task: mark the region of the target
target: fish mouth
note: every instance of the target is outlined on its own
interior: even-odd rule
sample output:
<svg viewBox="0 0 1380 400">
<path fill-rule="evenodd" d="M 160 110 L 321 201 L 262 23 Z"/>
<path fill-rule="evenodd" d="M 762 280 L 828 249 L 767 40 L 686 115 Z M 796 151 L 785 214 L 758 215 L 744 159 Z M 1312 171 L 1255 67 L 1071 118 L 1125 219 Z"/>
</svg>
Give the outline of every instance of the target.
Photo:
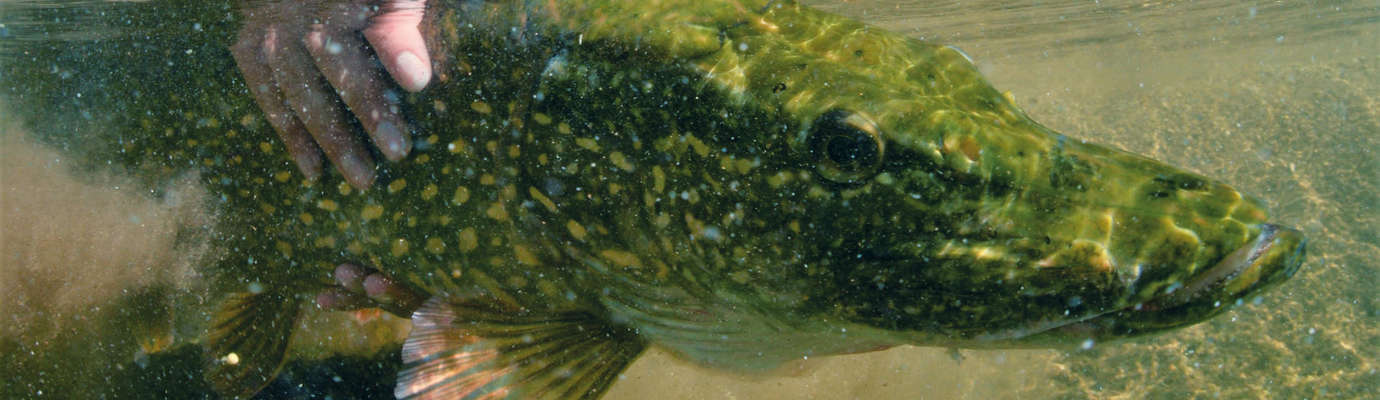
<svg viewBox="0 0 1380 400">
<path fill-rule="evenodd" d="M 1131 337 L 1187 326 L 1206 320 L 1242 303 L 1246 297 L 1282 282 L 1293 276 L 1299 269 L 1305 256 L 1306 238 L 1297 230 L 1272 224 L 1258 224 L 1259 233 L 1253 240 L 1230 253 L 1220 261 L 1184 282 L 1146 301 L 1069 320 L 1050 322 L 998 335 L 989 335 L 988 339 L 1011 339 L 1032 344 L 1068 343 L 1088 339 L 1104 340 Z"/>
<path fill-rule="evenodd" d="M 1213 266 L 1196 275 L 1181 286 L 1160 295 L 1147 302 L 1130 307 L 1131 311 L 1164 311 L 1208 301 L 1219 301 L 1225 298 L 1239 298 L 1290 277 L 1297 272 L 1305 253 L 1306 240 L 1299 231 L 1272 224 L 1259 224 L 1260 232 L 1253 241 L 1235 250 Z"/>
</svg>

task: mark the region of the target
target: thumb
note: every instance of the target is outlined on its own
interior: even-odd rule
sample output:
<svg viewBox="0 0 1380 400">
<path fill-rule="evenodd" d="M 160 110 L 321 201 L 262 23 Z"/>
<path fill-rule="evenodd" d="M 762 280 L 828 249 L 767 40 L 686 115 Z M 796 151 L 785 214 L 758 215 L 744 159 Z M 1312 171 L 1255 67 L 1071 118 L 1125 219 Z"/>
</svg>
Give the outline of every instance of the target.
<svg viewBox="0 0 1380 400">
<path fill-rule="evenodd" d="M 385 67 L 396 82 L 407 91 L 415 92 L 424 88 L 430 80 L 432 74 L 430 58 L 424 41 L 418 27 L 424 16 L 425 0 L 392 0 L 385 3 L 378 14 L 371 18 L 368 26 L 363 32 L 366 38 L 374 48 Z"/>
</svg>

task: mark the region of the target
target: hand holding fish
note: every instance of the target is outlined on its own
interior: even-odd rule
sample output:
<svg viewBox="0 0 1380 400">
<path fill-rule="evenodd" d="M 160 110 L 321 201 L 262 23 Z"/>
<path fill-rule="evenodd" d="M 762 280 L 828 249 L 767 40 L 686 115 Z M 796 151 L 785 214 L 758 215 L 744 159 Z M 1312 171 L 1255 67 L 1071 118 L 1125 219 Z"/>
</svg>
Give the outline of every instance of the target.
<svg viewBox="0 0 1380 400">
<path fill-rule="evenodd" d="M 411 318 L 412 312 L 422 305 L 424 297 L 408 286 L 376 270 L 366 268 L 352 264 L 346 263 L 338 265 L 334 272 L 334 278 L 338 285 L 327 289 L 318 294 L 316 300 L 318 306 L 324 309 L 346 311 L 364 308 L 377 307 L 403 318 Z"/>
<path fill-rule="evenodd" d="M 279 134 L 300 171 L 312 181 L 322 174 L 322 152 L 338 168 L 347 182 L 359 189 L 367 189 L 374 180 L 374 162 L 365 144 L 349 123 L 352 115 L 385 157 L 395 161 L 406 156 L 410 149 L 410 129 L 399 113 L 399 93 L 370 58 L 376 56 L 396 84 L 405 90 L 415 92 L 426 86 L 431 76 L 430 58 L 417 27 L 423 17 L 426 0 L 318 0 L 305 2 L 277 1 L 249 6 L 241 10 L 245 20 L 232 51 L 246 83 L 274 130 Z M 359 37 L 360 32 L 375 49 L 374 56 Z"/>
</svg>

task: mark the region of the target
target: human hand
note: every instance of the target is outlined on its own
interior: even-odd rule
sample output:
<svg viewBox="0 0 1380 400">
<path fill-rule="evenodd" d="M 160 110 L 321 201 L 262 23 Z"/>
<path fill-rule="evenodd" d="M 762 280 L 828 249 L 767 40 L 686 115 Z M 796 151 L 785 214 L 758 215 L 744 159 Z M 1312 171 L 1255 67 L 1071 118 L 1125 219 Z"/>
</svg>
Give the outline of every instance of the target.
<svg viewBox="0 0 1380 400">
<path fill-rule="evenodd" d="M 316 300 L 318 306 L 328 310 L 347 311 L 375 307 L 381 308 L 403 318 L 411 318 L 412 312 L 421 306 L 425 299 L 423 295 L 408 286 L 378 271 L 353 264 L 346 263 L 338 265 L 333 274 L 337 284 L 319 293 Z"/>
<path fill-rule="evenodd" d="M 301 172 L 311 181 L 322 175 L 322 152 L 352 186 L 364 191 L 373 183 L 375 166 L 362 137 L 353 130 L 349 122 L 353 115 L 386 159 L 397 161 L 410 152 L 410 128 L 399 113 L 400 93 L 376 66 L 359 33 L 370 42 L 388 74 L 405 90 L 414 92 L 423 89 L 432 75 L 429 56 L 417 26 L 424 16 L 425 0 L 288 0 L 256 3 L 242 10 L 246 22 L 231 50 L 249 88 L 274 130 L 278 133 Z"/>
</svg>

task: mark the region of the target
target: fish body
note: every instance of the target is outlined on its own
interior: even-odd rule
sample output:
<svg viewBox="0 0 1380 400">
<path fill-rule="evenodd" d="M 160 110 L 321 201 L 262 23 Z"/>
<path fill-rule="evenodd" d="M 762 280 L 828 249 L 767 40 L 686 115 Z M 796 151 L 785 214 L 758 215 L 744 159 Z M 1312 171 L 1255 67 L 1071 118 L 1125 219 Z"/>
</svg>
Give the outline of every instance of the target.
<svg viewBox="0 0 1380 400">
<path fill-rule="evenodd" d="M 629 362 L 651 343 L 704 366 L 734 370 L 766 370 L 792 359 L 905 345 L 965 347 L 1045 347 L 1130 337 L 1193 324 L 1224 311 L 1239 299 L 1291 276 L 1302 262 L 1304 241 L 1297 231 L 1268 224 L 1260 202 L 1198 174 L 1050 131 L 1029 118 L 984 79 L 956 48 L 919 41 L 786 1 L 669 1 L 449 2 L 432 7 L 426 22 L 429 46 L 437 58 L 437 84 L 406 99 L 406 113 L 420 131 L 413 157 L 381 166 L 375 188 L 357 191 L 334 175 L 310 183 L 297 171 L 253 105 L 226 52 L 239 18 L 227 4 L 168 7 L 158 19 L 131 5 L 135 30 L 184 33 L 192 22 L 204 34 L 33 46 L 6 61 L 3 78 L 13 102 L 84 117 L 34 129 L 41 132 L 101 132 L 76 151 L 87 159 L 121 166 L 152 182 L 194 170 L 215 202 L 217 243 L 227 253 L 205 271 L 228 298 L 210 332 L 210 379 L 227 393 L 251 394 L 277 373 L 293 322 L 315 293 L 331 285 L 331 267 L 345 259 L 368 263 L 431 298 L 414 316 L 396 393 L 399 397 L 508 395 L 527 397 L 598 397 Z M 76 143 L 72 137 L 48 133 L 51 142 Z M 168 59 L 167 66 L 136 63 L 149 58 Z"/>
</svg>

